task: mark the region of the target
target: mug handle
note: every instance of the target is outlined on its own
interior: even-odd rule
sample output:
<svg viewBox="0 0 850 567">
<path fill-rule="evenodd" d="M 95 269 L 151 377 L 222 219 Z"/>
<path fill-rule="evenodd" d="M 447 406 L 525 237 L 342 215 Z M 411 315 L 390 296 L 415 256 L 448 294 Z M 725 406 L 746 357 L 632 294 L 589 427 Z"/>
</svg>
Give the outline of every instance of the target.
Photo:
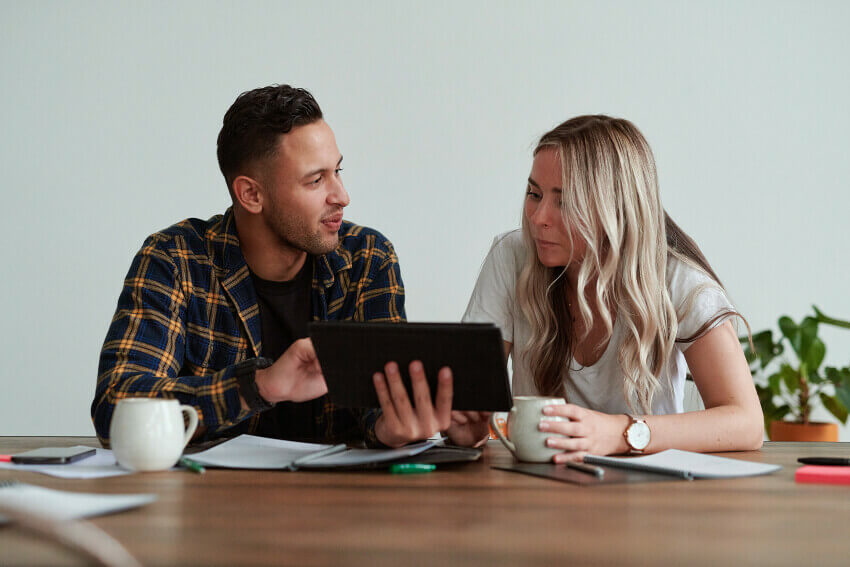
<svg viewBox="0 0 850 567">
<path fill-rule="evenodd" d="M 187 405 L 180 405 L 181 412 L 187 415 L 189 421 L 184 437 L 183 447 L 186 447 L 197 429 L 198 423 L 198 414 L 194 407 Z"/>
<path fill-rule="evenodd" d="M 490 416 L 490 424 L 492 429 L 496 434 L 499 439 L 506 448 L 516 457 L 516 449 L 515 444 L 505 437 L 498 426 L 496 422 L 496 412 L 492 412 Z"/>
</svg>

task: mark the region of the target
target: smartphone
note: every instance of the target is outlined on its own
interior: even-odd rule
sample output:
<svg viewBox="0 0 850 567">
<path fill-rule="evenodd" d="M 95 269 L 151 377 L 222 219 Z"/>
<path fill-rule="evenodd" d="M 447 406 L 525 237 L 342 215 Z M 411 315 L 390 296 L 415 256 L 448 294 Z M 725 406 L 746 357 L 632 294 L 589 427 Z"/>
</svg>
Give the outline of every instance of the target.
<svg viewBox="0 0 850 567">
<path fill-rule="evenodd" d="M 28 451 L 17 454 L 11 456 L 11 462 L 18 464 L 68 464 L 93 455 L 96 453 L 96 449 L 85 447 L 67 447 L 63 448 L 48 447 Z"/>
</svg>

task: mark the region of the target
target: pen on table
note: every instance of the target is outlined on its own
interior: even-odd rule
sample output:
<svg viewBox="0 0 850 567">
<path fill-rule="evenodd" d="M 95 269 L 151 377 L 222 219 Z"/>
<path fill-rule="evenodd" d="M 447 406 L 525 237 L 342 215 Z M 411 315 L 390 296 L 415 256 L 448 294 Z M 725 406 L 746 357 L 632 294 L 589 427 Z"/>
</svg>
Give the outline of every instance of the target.
<svg viewBox="0 0 850 567">
<path fill-rule="evenodd" d="M 812 465 L 841 466 L 850 466 L 850 458 L 830 457 L 805 457 L 803 458 L 798 458 L 798 462 L 803 464 Z"/>
<path fill-rule="evenodd" d="M 434 471 L 437 467 L 433 464 L 400 463 L 402 464 L 394 464 L 390 466 L 390 472 L 393 474 L 415 474 L 428 473 Z"/>
<path fill-rule="evenodd" d="M 566 464 L 567 467 L 592 475 L 600 479 L 604 477 L 605 471 L 600 467 L 593 465 L 583 463 L 579 462 L 569 461 Z"/>
<path fill-rule="evenodd" d="M 184 467 L 188 470 L 194 473 L 201 474 L 205 473 L 206 469 L 199 463 L 188 458 L 184 457 L 180 459 L 179 464 Z"/>
<path fill-rule="evenodd" d="M 0 455 L 0 462 L 11 462 L 11 455 L 1 454 Z"/>
</svg>

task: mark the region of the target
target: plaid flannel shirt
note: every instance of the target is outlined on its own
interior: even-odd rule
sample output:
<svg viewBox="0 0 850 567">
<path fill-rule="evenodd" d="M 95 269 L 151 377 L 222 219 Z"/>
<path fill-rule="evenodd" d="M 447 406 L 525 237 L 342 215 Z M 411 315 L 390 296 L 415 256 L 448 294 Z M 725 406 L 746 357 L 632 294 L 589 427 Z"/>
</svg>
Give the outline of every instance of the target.
<svg viewBox="0 0 850 567">
<path fill-rule="evenodd" d="M 262 340 L 258 301 L 248 267 L 241 252 L 232 210 L 207 220 L 189 219 L 149 236 L 132 262 L 100 355 L 97 385 L 91 411 L 98 439 L 108 447 L 110 423 L 117 401 L 127 397 L 153 397 L 174 398 L 197 409 L 200 423 L 207 427 L 202 440 L 253 432 L 259 419 L 259 413 L 243 410 L 233 369 L 240 361 L 262 355 Z M 340 246 L 331 253 L 314 257 L 311 305 L 313 320 L 339 320 L 404 322 L 404 292 L 397 257 L 390 241 L 372 229 L 344 222 L 340 230 Z M 378 445 L 373 429 L 379 410 L 354 410 L 339 408 L 325 400 L 323 414 L 316 417 L 329 442 L 362 440 L 371 446 Z"/>
</svg>

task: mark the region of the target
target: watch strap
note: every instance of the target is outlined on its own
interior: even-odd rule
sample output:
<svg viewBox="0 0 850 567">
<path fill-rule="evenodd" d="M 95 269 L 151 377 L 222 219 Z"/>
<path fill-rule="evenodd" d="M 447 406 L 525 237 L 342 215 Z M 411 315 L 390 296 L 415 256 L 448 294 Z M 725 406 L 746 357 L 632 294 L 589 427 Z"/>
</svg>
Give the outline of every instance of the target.
<svg viewBox="0 0 850 567">
<path fill-rule="evenodd" d="M 270 359 L 262 357 L 248 359 L 237 364 L 234 369 L 234 375 L 236 379 L 239 391 L 249 408 L 253 411 L 263 411 L 271 408 L 275 405 L 265 400 L 260 394 L 255 379 L 256 370 L 270 367 L 274 363 Z"/>
</svg>

